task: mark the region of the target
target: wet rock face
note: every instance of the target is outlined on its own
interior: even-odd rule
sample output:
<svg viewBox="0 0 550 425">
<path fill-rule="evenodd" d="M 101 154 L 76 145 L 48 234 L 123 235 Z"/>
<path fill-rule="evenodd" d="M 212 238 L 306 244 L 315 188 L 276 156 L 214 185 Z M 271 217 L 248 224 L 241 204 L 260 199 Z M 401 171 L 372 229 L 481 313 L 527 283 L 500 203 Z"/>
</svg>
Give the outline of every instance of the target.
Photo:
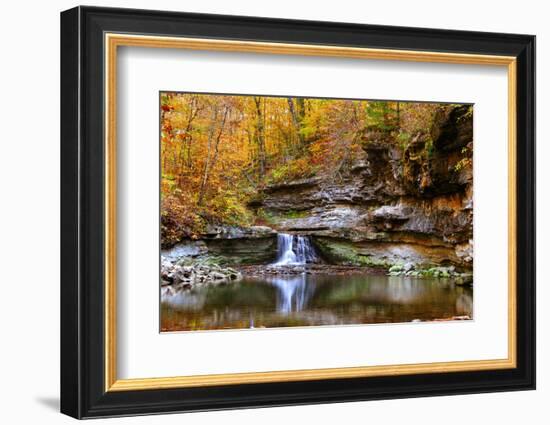
<svg viewBox="0 0 550 425">
<path fill-rule="evenodd" d="M 260 264 L 273 261 L 276 257 L 277 251 L 277 234 L 272 228 L 264 226 L 253 226 L 246 228 L 231 226 L 209 226 L 203 235 L 202 239 L 197 241 L 185 240 L 171 248 L 160 251 L 162 256 L 169 261 L 175 261 L 183 259 L 203 259 L 207 258 L 214 259 L 221 264 Z"/>
<path fill-rule="evenodd" d="M 245 228 L 222 226 L 208 229 L 208 233 L 205 234 L 203 239 L 207 246 L 210 255 L 217 256 L 222 263 L 235 264 L 260 264 L 274 260 L 277 252 L 277 237 L 276 233 L 272 228 L 265 226 L 253 226 Z"/>
<path fill-rule="evenodd" d="M 472 268 L 473 254 L 473 204 L 472 200 L 473 186 L 471 154 L 473 145 L 472 119 L 467 106 L 448 106 L 437 112 L 429 133 L 414 135 L 406 147 L 401 147 L 398 142 L 376 134 L 366 133 L 363 145 L 364 155 L 353 164 L 347 174 L 337 177 L 317 177 L 268 187 L 252 207 L 261 208 L 273 215 L 276 228 L 280 230 L 312 235 L 317 249 L 327 260 L 338 264 L 373 265 L 387 266 L 398 262 L 430 265 L 451 264 L 467 269 Z M 287 217 L 287 211 L 296 211 L 298 216 Z"/>
<path fill-rule="evenodd" d="M 260 264 L 269 263 L 275 260 L 277 253 L 277 240 L 275 234 L 269 237 L 259 238 L 220 239 L 207 240 L 207 244 L 210 254 L 219 258 L 222 263 L 239 265 L 240 264 Z"/>
</svg>

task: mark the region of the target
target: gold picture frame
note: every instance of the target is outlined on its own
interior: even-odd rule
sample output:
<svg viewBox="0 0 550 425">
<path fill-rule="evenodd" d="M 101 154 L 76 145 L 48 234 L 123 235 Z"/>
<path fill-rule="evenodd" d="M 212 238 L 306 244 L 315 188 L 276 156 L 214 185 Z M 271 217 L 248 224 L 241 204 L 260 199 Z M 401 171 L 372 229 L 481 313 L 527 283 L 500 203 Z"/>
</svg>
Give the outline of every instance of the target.
<svg viewBox="0 0 550 425">
<path fill-rule="evenodd" d="M 185 387 L 223 385 L 309 380 L 447 372 L 489 370 L 512 368 L 516 367 L 516 323 L 515 319 L 516 299 L 515 251 L 516 243 L 516 184 L 515 168 L 516 137 L 515 128 L 516 106 L 516 57 L 379 49 L 236 41 L 119 34 L 105 33 L 105 71 L 107 76 L 105 90 L 107 126 L 105 135 L 107 172 L 105 192 L 106 213 L 105 256 L 106 271 L 105 280 L 106 343 L 105 356 L 105 391 L 163 389 Z M 508 75 L 508 200 L 509 204 L 508 215 L 509 232 L 508 249 L 508 358 L 503 359 L 356 367 L 207 375 L 162 378 L 116 379 L 116 189 L 116 120 L 117 52 L 119 47 L 140 47 L 220 51 L 313 56 L 324 56 L 345 58 L 462 64 L 506 67 Z"/>
</svg>

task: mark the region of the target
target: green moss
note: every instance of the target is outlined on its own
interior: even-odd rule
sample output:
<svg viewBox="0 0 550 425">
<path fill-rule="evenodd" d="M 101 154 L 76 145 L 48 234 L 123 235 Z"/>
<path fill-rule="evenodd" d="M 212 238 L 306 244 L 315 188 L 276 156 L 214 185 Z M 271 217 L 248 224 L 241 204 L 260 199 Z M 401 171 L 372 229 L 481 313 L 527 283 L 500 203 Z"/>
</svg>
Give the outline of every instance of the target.
<svg viewBox="0 0 550 425">
<path fill-rule="evenodd" d="M 453 266 L 438 266 L 434 265 L 430 266 L 424 265 L 417 265 L 414 270 L 405 271 L 404 269 L 400 269 L 393 265 L 388 271 L 388 275 L 393 276 L 407 276 L 423 278 L 437 278 L 448 279 L 446 278 L 458 279 L 465 282 L 471 282 L 471 273 L 458 273 Z"/>
<path fill-rule="evenodd" d="M 290 219 L 295 219 L 304 218 L 308 217 L 309 213 L 308 211 L 302 211 L 292 210 L 281 212 L 276 213 L 271 211 L 267 211 L 262 208 L 257 211 L 256 216 L 256 223 L 276 226 L 280 221 Z"/>
<path fill-rule="evenodd" d="M 289 210 L 279 215 L 280 218 L 287 219 L 293 219 L 304 218 L 308 216 L 308 212 L 306 211 L 301 211 Z"/>
<path fill-rule="evenodd" d="M 399 264 L 395 264 L 390 267 L 388 271 L 391 273 L 396 272 L 401 272 L 404 270 L 404 266 L 400 263 Z"/>
<path fill-rule="evenodd" d="M 276 224 L 278 220 L 276 216 L 270 211 L 266 211 L 265 209 L 261 208 L 256 211 L 255 223 L 261 225 L 267 225 L 271 226 Z"/>
<path fill-rule="evenodd" d="M 332 240 L 328 240 L 324 238 L 315 238 L 314 242 L 317 248 L 328 261 L 335 264 L 340 264 L 358 266 L 387 268 L 392 265 L 387 262 L 359 252 L 351 243 L 344 241 Z"/>
</svg>

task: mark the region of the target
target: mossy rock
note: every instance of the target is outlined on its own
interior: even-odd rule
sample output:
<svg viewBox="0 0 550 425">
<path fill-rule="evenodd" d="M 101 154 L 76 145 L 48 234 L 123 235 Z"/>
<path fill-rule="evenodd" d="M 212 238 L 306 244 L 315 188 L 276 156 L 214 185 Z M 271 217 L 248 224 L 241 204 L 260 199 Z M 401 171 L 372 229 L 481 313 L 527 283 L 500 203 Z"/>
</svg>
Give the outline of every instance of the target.
<svg viewBox="0 0 550 425">
<path fill-rule="evenodd" d="M 269 263 L 275 260 L 277 252 L 277 242 L 276 235 L 275 234 L 260 238 L 224 239 L 214 239 L 206 241 L 210 255 L 220 264 L 248 265 Z"/>
<path fill-rule="evenodd" d="M 400 264 L 395 264 L 390 267 L 388 271 L 388 272 L 393 273 L 401 274 L 401 273 L 404 269 L 404 265 L 399 263 Z"/>
<path fill-rule="evenodd" d="M 385 261 L 360 252 L 352 243 L 341 240 L 334 240 L 326 238 L 313 238 L 313 242 L 318 251 L 320 252 L 322 257 L 330 263 L 335 264 L 355 266 L 374 267 L 387 268 L 392 265 Z"/>
</svg>

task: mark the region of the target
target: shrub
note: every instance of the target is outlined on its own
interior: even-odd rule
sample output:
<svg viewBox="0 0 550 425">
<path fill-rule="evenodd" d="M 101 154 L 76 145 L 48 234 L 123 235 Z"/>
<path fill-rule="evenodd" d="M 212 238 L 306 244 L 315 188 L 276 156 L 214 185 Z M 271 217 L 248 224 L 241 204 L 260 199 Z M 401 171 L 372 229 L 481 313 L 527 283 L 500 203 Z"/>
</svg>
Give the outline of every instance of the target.
<svg viewBox="0 0 550 425">
<path fill-rule="evenodd" d="M 161 202 L 161 246 L 166 247 L 171 246 L 185 238 L 197 238 L 204 227 L 204 221 L 197 212 L 188 196 L 186 196 L 179 191 L 175 191 L 168 195 L 163 195 Z"/>
</svg>

